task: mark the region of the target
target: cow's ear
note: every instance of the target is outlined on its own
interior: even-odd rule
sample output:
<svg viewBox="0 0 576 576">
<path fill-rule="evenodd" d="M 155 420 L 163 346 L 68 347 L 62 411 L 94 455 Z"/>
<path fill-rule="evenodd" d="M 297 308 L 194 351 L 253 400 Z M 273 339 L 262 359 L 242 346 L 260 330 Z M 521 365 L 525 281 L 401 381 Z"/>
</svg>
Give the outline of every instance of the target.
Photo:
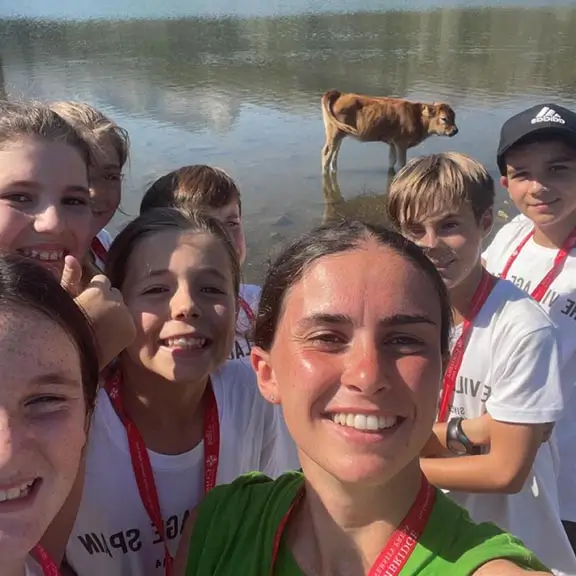
<svg viewBox="0 0 576 576">
<path fill-rule="evenodd" d="M 433 112 L 430 105 L 424 104 L 422 104 L 422 115 L 425 117 L 429 117 L 433 115 Z"/>
</svg>

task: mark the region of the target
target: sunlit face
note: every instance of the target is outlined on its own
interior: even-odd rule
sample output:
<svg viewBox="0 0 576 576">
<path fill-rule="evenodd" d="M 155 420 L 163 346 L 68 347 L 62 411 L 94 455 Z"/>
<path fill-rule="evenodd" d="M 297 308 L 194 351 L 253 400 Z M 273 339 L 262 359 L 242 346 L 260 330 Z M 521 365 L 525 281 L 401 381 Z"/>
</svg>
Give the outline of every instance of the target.
<svg viewBox="0 0 576 576">
<path fill-rule="evenodd" d="M 442 277 L 448 289 L 454 288 L 467 279 L 472 271 L 480 264 L 483 238 L 489 233 L 492 223 L 492 214 L 491 210 L 486 213 L 478 224 L 472 208 L 465 203 L 456 208 L 439 214 L 427 216 L 403 226 L 402 233 L 408 238 L 420 246 L 435 265 Z"/>
<path fill-rule="evenodd" d="M 76 347 L 64 330 L 45 316 L 28 310 L 3 308 L 0 315 L 0 557 L 4 559 L 24 557 L 39 540 L 64 503 L 71 489 L 78 470 L 85 437 L 86 410 L 82 385 L 80 358 Z"/>
<path fill-rule="evenodd" d="M 96 157 L 97 163 L 89 168 L 90 192 L 90 198 L 93 217 L 93 236 L 97 235 L 111 220 L 120 204 L 122 188 L 122 168 L 117 150 L 110 141 L 104 140 L 99 143 L 99 149 Z"/>
<path fill-rule="evenodd" d="M 506 154 L 506 176 L 501 179 L 502 185 L 508 189 L 510 197 L 519 210 L 534 222 L 539 228 L 546 228 L 576 217 L 576 152 L 561 141 L 542 141 L 514 147 Z"/>
<path fill-rule="evenodd" d="M 369 239 L 354 250 L 320 258 L 307 269 L 302 277 L 287 293 L 271 351 L 267 353 L 258 348 L 252 349 L 252 361 L 258 374 L 259 385 L 264 396 L 281 404 L 289 430 L 298 447 L 305 474 L 312 467 L 319 468 L 345 483 L 379 483 L 393 476 L 415 460 L 429 437 L 435 417 L 442 367 L 440 340 L 441 328 L 441 310 L 432 285 L 424 273 L 392 250 Z"/>
<path fill-rule="evenodd" d="M 164 231 L 143 239 L 130 257 L 127 276 L 122 288 L 122 294 L 135 322 L 137 333 L 136 339 L 126 351 L 123 360 L 134 364 L 169 381 L 188 383 L 204 379 L 227 359 L 234 337 L 235 315 L 235 292 L 230 257 L 222 241 L 213 235 L 196 232 Z"/>
<path fill-rule="evenodd" d="M 238 200 L 234 200 L 220 208 L 208 208 L 206 213 L 218 220 L 225 226 L 237 252 L 240 264 L 243 263 L 246 257 L 246 244 L 244 231 L 241 216 L 241 212 Z"/>
<path fill-rule="evenodd" d="M 64 267 L 64 256 L 70 254 L 81 260 L 88 251 L 92 235 L 92 215 L 90 210 L 87 171 L 86 164 L 76 149 L 64 143 L 46 141 L 36 138 L 25 138 L 0 147 L 0 248 L 13 252 L 18 252 L 38 260 L 41 265 L 49 269 L 59 278 Z"/>
</svg>

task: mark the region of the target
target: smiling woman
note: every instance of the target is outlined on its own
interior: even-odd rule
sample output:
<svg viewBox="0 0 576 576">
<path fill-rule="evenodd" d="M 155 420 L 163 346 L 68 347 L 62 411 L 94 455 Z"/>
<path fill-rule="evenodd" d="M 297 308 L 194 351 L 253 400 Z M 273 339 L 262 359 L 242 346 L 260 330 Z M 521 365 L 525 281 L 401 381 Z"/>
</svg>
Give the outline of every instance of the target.
<svg viewBox="0 0 576 576">
<path fill-rule="evenodd" d="M 386 229 L 353 222 L 330 224 L 312 231 L 288 247 L 270 268 L 263 288 L 252 359 L 261 392 L 270 402 L 282 405 L 286 424 L 299 450 L 302 472 L 290 472 L 273 481 L 260 474 L 245 475 L 229 485 L 215 488 L 188 520 L 176 561 L 176 576 L 278 575 L 287 576 L 384 574 L 408 576 L 520 575 L 529 570 L 546 570 L 534 556 L 517 541 L 491 524 L 473 524 L 464 510 L 427 483 L 419 467 L 419 456 L 432 431 L 443 368 L 449 350 L 450 308 L 442 278 L 417 246 Z"/>
<path fill-rule="evenodd" d="M 94 405 L 98 376 L 98 359 L 91 331 L 82 313 L 52 275 L 33 262 L 16 255 L 0 255 L 0 479 L 0 562 L 3 576 L 39 576 L 57 573 L 51 560 L 37 544 L 65 501 L 72 488 L 79 466 L 86 435 L 87 419 Z"/>
</svg>

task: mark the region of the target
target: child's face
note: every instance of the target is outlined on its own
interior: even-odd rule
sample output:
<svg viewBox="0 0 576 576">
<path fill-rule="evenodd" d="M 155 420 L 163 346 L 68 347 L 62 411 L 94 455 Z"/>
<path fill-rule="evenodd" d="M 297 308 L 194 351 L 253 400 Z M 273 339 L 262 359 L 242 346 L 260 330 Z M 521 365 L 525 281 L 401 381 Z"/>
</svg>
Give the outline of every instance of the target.
<svg viewBox="0 0 576 576">
<path fill-rule="evenodd" d="M 195 383 L 207 377 L 225 361 L 232 346 L 235 330 L 236 304 L 233 275 L 230 257 L 222 240 L 210 234 L 168 230 L 146 237 L 138 244 L 130 258 L 127 275 L 122 287 L 124 300 L 133 317 L 137 332 L 136 338 L 126 351 L 126 358 L 134 365 L 172 382 Z"/>
<path fill-rule="evenodd" d="M 240 264 L 243 264 L 246 257 L 246 244 L 242 221 L 240 208 L 237 200 L 233 200 L 225 206 L 218 208 L 208 208 L 207 213 L 221 222 L 226 228 L 233 243 L 236 248 Z"/>
<path fill-rule="evenodd" d="M 12 252 L 17 252 L 33 258 L 60 278 L 64 267 L 64 258 L 68 253 L 81 261 L 89 249 L 93 219 L 90 207 L 87 169 L 84 161 L 76 149 L 64 143 L 47 141 L 35 138 L 26 138 L 3 146 L 0 150 L 0 248 Z"/>
<path fill-rule="evenodd" d="M 539 227 L 547 227 L 576 216 L 576 151 L 560 141 L 542 141 L 515 147 L 506 153 L 507 175 L 501 178 L 501 184 L 507 189 L 511 199 L 520 211 L 529 218 Z"/>
<path fill-rule="evenodd" d="M 419 221 L 410 223 L 403 227 L 402 232 L 405 236 L 423 248 L 429 258 L 435 265 L 449 290 L 460 285 L 478 265 L 481 259 L 482 241 L 489 232 L 492 225 L 492 210 L 487 211 L 479 224 L 470 206 L 464 204 L 457 208 L 423 218 Z"/>
<path fill-rule="evenodd" d="M 94 218 L 93 237 L 108 224 L 114 215 L 121 201 L 122 169 L 117 151 L 110 142 L 104 141 L 99 143 L 100 147 L 97 165 L 89 168 L 90 189 L 90 196 L 92 211 Z"/>
<path fill-rule="evenodd" d="M 39 540 L 68 497 L 77 473 L 85 440 L 86 414 L 79 355 L 76 346 L 64 330 L 46 316 L 24 309 L 4 310 L 0 317 L 0 372 L 2 376 L 0 386 L 0 490 L 2 497 L 0 503 L 0 557 L 5 559 L 24 557 Z"/>
</svg>

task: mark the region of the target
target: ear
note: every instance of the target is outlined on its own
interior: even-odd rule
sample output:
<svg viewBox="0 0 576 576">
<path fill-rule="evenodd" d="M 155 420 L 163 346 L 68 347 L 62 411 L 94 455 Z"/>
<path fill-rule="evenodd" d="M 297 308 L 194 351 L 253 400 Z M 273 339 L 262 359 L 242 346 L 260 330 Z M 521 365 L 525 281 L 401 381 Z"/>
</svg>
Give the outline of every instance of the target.
<svg viewBox="0 0 576 576">
<path fill-rule="evenodd" d="M 482 232 L 482 237 L 485 238 L 489 235 L 493 227 L 494 221 L 493 213 L 493 209 L 490 208 L 483 214 L 480 220 L 480 225 Z"/>
<path fill-rule="evenodd" d="M 423 117 L 428 117 L 432 116 L 432 113 L 431 106 L 426 104 L 422 104 L 421 107 L 421 112 Z"/>
<path fill-rule="evenodd" d="M 509 181 L 508 183 L 508 178 L 505 176 L 501 176 L 500 179 L 500 183 L 503 188 L 508 189 Z"/>
<path fill-rule="evenodd" d="M 270 353 L 265 351 L 259 347 L 253 347 L 251 351 L 250 361 L 252 367 L 256 374 L 258 386 L 261 394 L 267 401 L 273 404 L 281 404 L 281 396 L 276 381 L 275 374 L 270 362 Z"/>
</svg>

